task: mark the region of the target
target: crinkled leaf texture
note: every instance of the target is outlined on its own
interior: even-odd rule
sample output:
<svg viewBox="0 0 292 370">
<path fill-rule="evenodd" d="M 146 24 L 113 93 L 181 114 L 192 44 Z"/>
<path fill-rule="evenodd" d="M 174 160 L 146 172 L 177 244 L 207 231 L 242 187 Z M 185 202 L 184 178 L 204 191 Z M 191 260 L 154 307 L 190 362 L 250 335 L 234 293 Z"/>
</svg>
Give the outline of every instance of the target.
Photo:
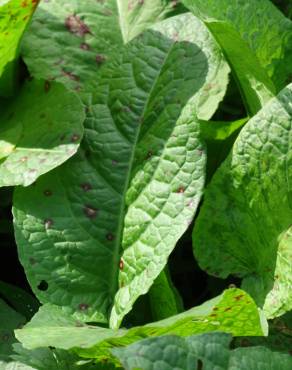
<svg viewBox="0 0 292 370">
<path fill-rule="evenodd" d="M 260 336 L 266 334 L 265 329 L 262 325 L 258 310 L 254 302 L 246 293 L 239 289 L 229 289 L 219 296 L 185 312 L 161 321 L 148 324 L 142 327 L 135 327 L 128 330 L 124 329 L 115 330 L 93 326 L 83 324 L 67 314 L 62 308 L 48 304 L 41 307 L 30 323 L 20 330 L 16 330 L 16 337 L 26 348 L 31 349 L 50 346 L 66 350 L 74 350 L 80 357 L 100 359 L 111 357 L 109 350 L 114 347 L 126 346 L 143 338 L 171 334 L 183 336 L 218 331 L 230 333 L 236 336 L 245 335 Z"/>
<path fill-rule="evenodd" d="M 16 80 L 15 79 L 18 68 L 18 64 L 19 45 L 24 32 L 29 23 L 37 5 L 39 0 L 10 0 L 0 7 L 0 96 L 11 96 L 14 92 Z"/>
<path fill-rule="evenodd" d="M 0 186 L 22 185 L 27 186 L 31 184 L 41 175 L 60 165 L 77 152 L 83 133 L 83 124 L 85 117 L 83 104 L 75 94 L 66 90 L 61 84 L 40 80 L 32 80 L 25 83 L 20 92 L 12 102 L 8 103 L 2 114 L 0 130 Z"/>
<path fill-rule="evenodd" d="M 256 27 L 258 19 L 254 19 L 255 7 L 252 1 L 244 1 L 245 5 L 245 11 L 242 10 L 238 11 L 241 1 L 231 1 L 232 7 L 229 1 L 222 0 L 219 6 L 217 1 L 212 0 L 206 1 L 197 0 L 193 1 L 185 0 L 184 3 L 192 10 L 194 14 L 202 19 L 221 47 L 224 52 L 232 70 L 248 112 L 251 116 L 257 113 L 265 103 L 269 101 L 274 96 L 276 92 L 274 85 L 263 66 L 265 61 L 261 64 L 256 53 L 258 49 L 254 50 L 255 46 L 251 44 L 250 38 L 254 40 L 254 28 Z M 225 13 L 226 10 L 241 16 L 240 19 L 243 24 L 238 24 L 234 22 L 234 18 L 229 19 Z M 258 28 L 256 35 L 261 39 L 262 28 Z M 252 29 L 248 28 L 249 22 L 256 23 Z M 271 15 L 267 13 L 266 17 L 269 21 Z M 248 35 L 251 30 L 253 31 L 252 36 Z M 264 1 L 259 1 L 262 6 Z M 291 40 L 292 38 L 292 27 L 291 29 Z M 277 10 L 274 11 L 279 15 Z"/>
<path fill-rule="evenodd" d="M 35 14 L 31 25 L 22 42 L 22 54 L 30 72 L 34 76 L 47 79 L 54 79 L 63 83 L 68 87 L 81 93 L 88 93 L 95 89 L 98 71 L 105 61 L 109 59 L 112 52 L 122 44 L 122 37 L 118 17 L 116 0 L 95 1 L 89 0 L 52 0 L 48 2 L 42 1 Z"/>
<path fill-rule="evenodd" d="M 76 317 L 89 321 L 107 321 L 114 300 L 114 307 L 111 316 L 111 326 L 116 328 L 139 295 L 146 293 L 155 279 L 163 269 L 174 246 L 191 221 L 201 197 L 204 184 L 206 155 L 199 134 L 197 115 L 208 118 L 215 110 L 225 91 L 228 78 L 228 67 L 205 27 L 191 15 L 187 14 L 168 19 L 129 43 L 120 55 L 102 69 L 98 81 L 99 88 L 94 97 L 85 124 L 85 136 L 80 153 L 59 169 L 41 178 L 32 188 L 16 190 L 14 201 L 14 216 L 19 255 L 33 290 L 41 301 L 69 307 Z M 216 88 L 209 90 L 211 80 Z"/>
<path fill-rule="evenodd" d="M 196 369 L 215 370 L 289 370 L 292 366 L 292 358 L 287 355 L 271 351 L 263 347 L 245 348 L 230 350 L 229 347 L 231 340 L 231 336 L 223 333 L 210 333 L 183 338 L 169 335 L 156 338 L 146 339 L 125 348 L 116 348 L 111 351 L 121 362 L 125 370 L 134 370 L 139 369 L 148 370 L 157 369 L 170 370 L 174 369 L 181 370 L 192 370 Z"/>
<path fill-rule="evenodd" d="M 27 365 L 20 362 L 15 361 L 7 362 L 0 361 L 0 370 L 39 370 L 31 367 Z"/>
<path fill-rule="evenodd" d="M 241 131 L 229 156 L 223 165 L 219 168 L 205 194 L 205 200 L 195 225 L 193 237 L 194 243 L 194 251 L 201 267 L 210 274 L 224 278 L 230 274 L 234 274 L 243 278 L 243 287 L 249 291 L 270 318 L 280 315 L 292 309 L 292 270 L 291 266 L 292 254 L 292 233 L 291 229 L 292 207 L 292 193 L 291 189 L 292 175 L 292 153 L 291 146 L 292 124 L 292 85 L 289 85 L 275 98 L 270 101 Z"/>
<path fill-rule="evenodd" d="M 246 42 L 250 49 L 256 56 L 261 65 L 267 70 L 269 75 L 276 87 L 278 91 L 285 87 L 289 81 L 287 79 L 291 78 L 292 46 L 292 22 L 288 19 L 274 6 L 270 0 L 183 0 L 184 4 L 209 25 L 212 27 L 212 23 L 217 24 L 216 32 L 224 34 L 228 37 L 224 29 L 228 26 L 231 32 L 236 32 Z M 240 56 L 240 60 L 247 58 L 244 53 Z"/>
</svg>

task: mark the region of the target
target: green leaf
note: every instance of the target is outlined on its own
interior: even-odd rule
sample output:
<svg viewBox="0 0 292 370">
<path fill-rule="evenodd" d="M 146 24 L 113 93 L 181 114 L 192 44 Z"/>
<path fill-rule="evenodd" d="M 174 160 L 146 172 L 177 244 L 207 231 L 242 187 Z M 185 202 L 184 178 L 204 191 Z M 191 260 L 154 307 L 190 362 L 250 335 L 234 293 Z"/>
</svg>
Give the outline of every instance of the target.
<svg viewBox="0 0 292 370">
<path fill-rule="evenodd" d="M 122 44 L 122 37 L 119 24 L 116 0 L 95 1 L 89 0 L 52 0 L 48 2 L 42 1 L 35 14 L 31 25 L 22 42 L 22 54 L 30 72 L 34 77 L 60 81 L 70 88 L 82 93 L 90 92 L 96 89 L 97 73 L 106 60 L 110 59 L 111 53 Z"/>
<path fill-rule="evenodd" d="M 237 33 L 247 44 L 251 52 L 255 54 L 259 62 L 267 71 L 278 91 L 283 88 L 288 83 L 287 79 L 291 73 L 292 47 L 292 22 L 288 19 L 268 0 L 183 0 L 184 4 L 193 11 L 195 15 L 203 19 L 206 24 L 212 28 L 213 22 L 217 32 L 222 34 L 217 36 L 221 38 L 223 34 L 228 38 L 226 31 L 229 29 L 233 35 Z M 246 59 L 247 57 L 242 50 L 239 62 Z"/>
<path fill-rule="evenodd" d="M 135 327 L 128 330 L 124 329 L 115 330 L 82 324 L 59 307 L 48 304 L 41 307 L 30 323 L 20 330 L 16 330 L 16 338 L 28 349 L 50 346 L 66 350 L 74 349 L 80 357 L 101 359 L 110 357 L 109 349 L 116 346 L 125 346 L 143 338 L 171 334 L 186 336 L 199 333 L 222 331 L 236 335 L 249 335 L 260 336 L 265 334 L 261 325 L 257 307 L 250 297 L 240 289 L 231 289 L 226 291 L 220 296 L 199 306 L 180 314 L 161 321 L 151 323 L 141 327 Z"/>
<path fill-rule="evenodd" d="M 260 50 L 254 50 L 254 45 L 249 44 L 249 41 L 256 39 L 254 30 L 257 30 L 256 36 L 261 32 L 262 28 L 258 26 L 257 21 L 258 21 L 257 14 L 263 19 L 269 16 L 263 17 L 258 7 L 263 7 L 267 0 L 262 0 L 255 3 L 251 1 L 244 1 L 245 11 L 239 11 L 241 0 L 232 0 L 232 7 L 229 0 L 220 0 L 220 6 L 217 1 L 211 0 L 207 1 L 195 0 L 196 1 L 185 0 L 184 4 L 190 8 L 196 16 L 200 17 L 213 35 L 222 48 L 229 63 L 249 114 L 252 115 L 256 114 L 266 102 L 275 95 L 276 91 L 270 78 L 263 67 L 265 64 L 260 57 Z M 269 43 L 269 54 L 272 46 Z M 234 22 L 240 18 L 238 24 Z M 291 29 L 291 40 L 292 38 L 292 27 Z M 278 15 L 277 9 L 275 14 Z M 224 15 L 226 11 L 228 15 Z M 261 39 L 261 35 L 257 38 Z M 281 48 L 281 44 L 277 47 Z M 261 66 L 260 62 L 263 62 Z"/>
<path fill-rule="evenodd" d="M 77 96 L 67 90 L 60 84 L 33 80 L 25 83 L 17 97 L 8 104 L 2 116 L 0 131 L 0 186 L 30 185 L 41 175 L 60 165 L 76 153 L 83 133 L 83 122 L 85 118 L 84 108 Z"/>
<path fill-rule="evenodd" d="M 168 317 L 175 315 L 183 311 L 183 305 L 182 300 L 178 292 L 174 286 L 171 280 L 167 267 L 159 274 L 159 275 L 155 280 L 149 292 L 150 307 L 152 315 L 154 321 L 161 320 Z"/>
<path fill-rule="evenodd" d="M 19 362 L 14 361 L 10 362 L 7 363 L 7 362 L 0 361 L 0 370 L 39 370 L 31 367 Z"/>
<path fill-rule="evenodd" d="M 122 363 L 126 370 L 134 370 L 138 369 L 149 370 L 155 369 L 172 370 L 172 369 L 185 370 L 201 369 L 208 370 L 266 370 L 287 370 L 291 369 L 292 363 L 292 358 L 287 355 L 271 351 L 263 347 L 247 348 L 243 348 L 230 351 L 229 346 L 231 340 L 231 336 L 221 333 L 212 333 L 182 338 L 175 336 L 166 336 L 142 340 L 125 348 L 116 348 L 111 351 Z"/>
<path fill-rule="evenodd" d="M 228 364 L 230 353 L 228 346 L 231 340 L 231 336 L 223 333 L 214 333 L 210 334 L 206 334 L 184 338 L 168 335 L 156 338 L 152 338 L 143 340 L 124 348 L 116 348 L 111 351 L 121 362 L 125 370 L 134 370 L 139 369 L 148 370 L 157 369 L 170 370 L 174 369 L 179 370 L 192 370 L 196 369 L 213 370 L 224 370 L 228 368 Z"/>
<path fill-rule="evenodd" d="M 36 299 L 29 294 L 24 290 L 10 284 L 0 281 L 0 294 L 16 311 L 24 316 L 28 320 L 32 319 L 31 318 L 38 309 L 39 308 L 39 304 Z"/>
<path fill-rule="evenodd" d="M 145 33 L 126 46 L 122 54 L 103 68 L 99 76 L 98 89 L 88 113 L 89 117 L 85 123 L 85 137 L 79 154 L 59 169 L 39 179 L 34 187 L 16 190 L 14 201 L 15 228 L 20 258 L 34 292 L 41 301 L 69 307 L 77 318 L 88 321 L 107 321 L 115 298 L 115 306 L 111 315 L 111 325 L 116 328 L 140 295 L 147 293 L 153 282 L 163 269 L 177 241 L 189 225 L 195 212 L 203 190 L 205 171 L 205 155 L 199 135 L 199 126 L 196 115 L 209 118 L 215 110 L 226 89 L 228 69 L 217 47 L 210 38 L 207 29 L 191 15 L 187 14 L 171 18 Z M 51 198 L 44 195 L 45 190 L 50 190 Z M 211 91 L 207 88 L 211 81 L 214 87 Z"/>
<path fill-rule="evenodd" d="M 224 278 L 231 274 L 244 278 L 243 286 L 256 300 L 259 305 L 263 306 L 266 315 L 271 318 L 280 315 L 292 309 L 292 277 L 291 262 L 292 254 L 291 229 L 292 203 L 290 183 L 292 179 L 291 165 L 292 159 L 290 147 L 292 112 L 291 108 L 292 96 L 292 85 L 289 85 L 275 98 L 270 101 L 254 118 L 249 121 L 239 134 L 232 151 L 227 159 L 214 176 L 205 194 L 205 200 L 195 226 L 193 237 L 195 254 L 201 267 L 210 274 Z"/>
<path fill-rule="evenodd" d="M 10 0 L 0 7 L 0 96 L 10 96 L 14 94 L 17 81 L 19 45 L 24 32 L 28 25 L 38 3 L 38 0 Z"/>
<path fill-rule="evenodd" d="M 16 340 L 13 331 L 17 328 L 22 327 L 25 323 L 25 318 L 21 315 L 15 311 L 9 306 L 0 298 L 0 360 L 7 361 L 9 360 L 9 357 L 12 353 L 12 344 L 16 342 Z"/>
<path fill-rule="evenodd" d="M 124 43 L 128 42 L 155 23 L 164 19 L 168 17 L 168 15 L 172 13 L 177 4 L 174 2 L 167 0 L 149 0 L 145 1 L 121 0 L 117 0 L 119 11 L 121 30 L 123 35 Z"/>
</svg>

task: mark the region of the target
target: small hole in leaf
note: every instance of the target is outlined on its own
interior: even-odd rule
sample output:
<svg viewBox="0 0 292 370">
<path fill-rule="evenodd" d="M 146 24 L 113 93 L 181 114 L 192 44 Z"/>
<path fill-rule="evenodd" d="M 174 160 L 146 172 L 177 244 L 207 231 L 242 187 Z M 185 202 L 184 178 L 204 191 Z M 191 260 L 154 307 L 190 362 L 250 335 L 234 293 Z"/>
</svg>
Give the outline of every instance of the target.
<svg viewBox="0 0 292 370">
<path fill-rule="evenodd" d="M 48 283 L 44 280 L 42 280 L 37 287 L 40 291 L 47 291 L 48 287 Z"/>
</svg>

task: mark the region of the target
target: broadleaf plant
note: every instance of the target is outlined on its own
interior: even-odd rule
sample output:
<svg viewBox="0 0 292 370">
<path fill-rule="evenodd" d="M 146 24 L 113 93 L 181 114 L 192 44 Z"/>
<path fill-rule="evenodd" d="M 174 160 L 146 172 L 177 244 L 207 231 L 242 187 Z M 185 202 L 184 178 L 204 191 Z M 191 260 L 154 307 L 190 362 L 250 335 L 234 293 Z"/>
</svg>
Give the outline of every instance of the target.
<svg viewBox="0 0 292 370">
<path fill-rule="evenodd" d="M 279 0 L 0 0 L 0 235 L 2 256 L 0 270 L 0 370 L 113 370 L 122 369 L 287 370 L 291 368 L 292 310 L 291 176 L 292 70 L 292 25 L 290 7 Z"/>
</svg>

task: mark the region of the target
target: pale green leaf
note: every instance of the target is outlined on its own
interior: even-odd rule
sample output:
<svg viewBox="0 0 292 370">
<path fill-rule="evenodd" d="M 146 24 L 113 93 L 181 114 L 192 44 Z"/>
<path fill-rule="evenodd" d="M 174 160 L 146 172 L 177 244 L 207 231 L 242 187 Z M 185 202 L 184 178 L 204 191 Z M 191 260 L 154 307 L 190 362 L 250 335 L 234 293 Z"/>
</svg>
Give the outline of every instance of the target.
<svg viewBox="0 0 292 370">
<path fill-rule="evenodd" d="M 249 121 L 239 134 L 232 151 L 223 165 L 219 168 L 206 192 L 204 203 L 196 223 L 193 236 L 194 244 L 194 251 L 201 267 L 208 273 L 225 278 L 230 274 L 234 274 L 243 278 L 243 287 L 249 291 L 270 318 L 278 316 L 292 309 L 292 271 L 291 267 L 292 251 L 291 237 L 292 197 L 291 185 L 292 177 L 291 167 L 292 161 L 291 141 L 292 125 L 292 85 L 289 85 L 275 98 L 270 101 L 254 118 Z"/>
<path fill-rule="evenodd" d="M 17 189 L 14 201 L 15 228 L 20 258 L 34 292 L 41 301 L 69 307 L 76 317 L 89 321 L 107 321 L 115 298 L 115 307 L 112 313 L 112 326 L 117 327 L 138 297 L 147 292 L 156 278 L 163 269 L 174 246 L 191 221 L 201 197 L 204 183 L 205 152 L 199 136 L 199 126 L 196 115 L 209 118 L 214 112 L 226 89 L 228 69 L 218 48 L 210 38 L 207 29 L 191 15 L 187 14 L 169 19 L 132 41 L 114 61 L 104 66 L 99 76 L 99 87 L 93 99 L 94 104 L 89 109 L 84 140 L 79 154 L 59 169 L 41 178 L 34 186 L 27 189 Z M 211 81 L 215 89 L 208 89 Z M 49 189 L 51 196 L 45 196 Z"/>
<path fill-rule="evenodd" d="M 0 186 L 30 185 L 41 175 L 60 165 L 77 152 L 83 133 L 83 122 L 85 118 L 84 108 L 78 97 L 73 93 L 68 91 L 60 84 L 43 81 L 32 80 L 26 82 L 14 100 L 8 103 L 1 117 L 0 136 Z"/>
<path fill-rule="evenodd" d="M 135 327 L 128 330 L 124 329 L 115 330 L 82 324 L 59 307 L 48 304 L 42 307 L 29 324 L 22 329 L 16 331 L 16 337 L 27 349 L 50 346 L 67 350 L 73 349 L 82 357 L 99 359 L 110 356 L 109 349 L 116 346 L 125 346 L 143 338 L 170 334 L 184 336 L 195 334 L 218 331 L 230 333 L 236 336 L 241 335 L 249 335 L 260 336 L 264 334 L 257 307 L 250 297 L 240 289 L 231 289 L 226 291 L 220 296 L 199 306 L 180 314 L 161 321 L 151 323 L 141 327 Z"/>
<path fill-rule="evenodd" d="M 28 25 L 37 5 L 39 0 L 10 0 L 0 6 L 0 96 L 9 96 L 14 93 L 17 81 L 19 45 L 24 32 Z"/>
</svg>

